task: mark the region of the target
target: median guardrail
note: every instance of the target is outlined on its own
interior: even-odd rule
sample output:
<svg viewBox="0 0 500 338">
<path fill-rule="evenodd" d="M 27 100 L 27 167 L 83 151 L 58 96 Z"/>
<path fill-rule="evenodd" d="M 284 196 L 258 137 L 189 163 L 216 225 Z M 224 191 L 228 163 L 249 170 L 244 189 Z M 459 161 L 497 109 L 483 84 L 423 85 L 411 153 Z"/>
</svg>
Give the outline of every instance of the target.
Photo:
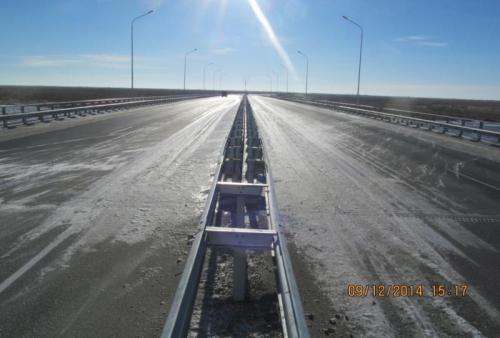
<svg viewBox="0 0 500 338">
<path fill-rule="evenodd" d="M 229 251 L 233 256 L 233 299 L 228 303 L 245 301 L 248 282 L 247 268 L 249 255 L 262 255 L 271 253 L 277 274 L 276 296 L 280 312 L 279 319 L 283 337 L 298 338 L 310 338 L 286 242 L 283 225 L 279 218 L 279 211 L 276 200 L 273 183 L 269 168 L 269 159 L 264 149 L 250 103 L 244 96 L 226 140 L 200 222 L 199 232 L 194 236 L 191 248 L 162 332 L 161 338 L 177 338 L 190 336 L 197 330 L 191 331 L 192 315 L 196 300 L 205 297 L 198 294 L 198 289 L 203 269 L 218 268 L 204 263 L 207 250 L 222 248 Z M 223 219 L 230 214 L 230 222 Z M 202 307 L 202 311 L 212 311 Z M 211 335 L 203 330 L 203 335 Z M 212 271 L 210 275 L 214 275 L 217 271 Z"/>
</svg>

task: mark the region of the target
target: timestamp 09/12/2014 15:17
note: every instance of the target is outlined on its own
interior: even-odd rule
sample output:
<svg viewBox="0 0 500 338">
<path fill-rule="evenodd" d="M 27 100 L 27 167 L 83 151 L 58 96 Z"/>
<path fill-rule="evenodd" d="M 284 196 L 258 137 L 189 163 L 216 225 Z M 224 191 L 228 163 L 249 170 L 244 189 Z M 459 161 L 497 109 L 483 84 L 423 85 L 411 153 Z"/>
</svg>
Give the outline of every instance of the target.
<svg viewBox="0 0 500 338">
<path fill-rule="evenodd" d="M 397 297 L 423 297 L 427 296 L 438 297 L 467 297 L 469 290 L 468 284 L 433 284 L 428 286 L 422 285 L 396 284 L 347 284 L 347 295 L 350 297 L 372 297 L 376 298 Z"/>
</svg>

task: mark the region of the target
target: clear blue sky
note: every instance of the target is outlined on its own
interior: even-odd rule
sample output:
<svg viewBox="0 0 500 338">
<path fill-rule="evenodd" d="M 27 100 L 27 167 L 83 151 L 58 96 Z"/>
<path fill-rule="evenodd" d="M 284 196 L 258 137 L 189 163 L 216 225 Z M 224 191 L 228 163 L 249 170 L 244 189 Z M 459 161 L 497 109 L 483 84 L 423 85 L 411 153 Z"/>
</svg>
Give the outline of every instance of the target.
<svg viewBox="0 0 500 338">
<path fill-rule="evenodd" d="M 304 91 L 305 59 L 296 52 L 298 48 L 310 57 L 310 92 L 354 93 L 356 88 L 359 41 L 359 29 L 340 17 L 346 14 L 365 28 L 365 44 L 361 90 L 362 94 L 500 99 L 500 0 L 421 0 L 123 0 L 2 0 L 0 4 L 0 84 L 19 84 L 128 87 L 130 82 L 130 19 L 150 9 L 156 10 L 153 14 L 135 22 L 136 87 L 182 88 L 184 52 L 196 47 L 200 51 L 189 56 L 187 88 L 202 88 L 203 66 L 213 61 L 223 70 L 222 87 L 242 89 L 246 78 L 250 89 L 267 90 L 270 86 L 270 73 L 279 73 L 279 89 L 284 90 L 286 57 L 290 60 L 290 90 Z M 274 44 L 251 4 L 256 1 L 278 39 Z M 207 69 L 207 87 L 211 89 L 214 67 Z M 276 89 L 276 75 L 273 84 Z"/>
</svg>

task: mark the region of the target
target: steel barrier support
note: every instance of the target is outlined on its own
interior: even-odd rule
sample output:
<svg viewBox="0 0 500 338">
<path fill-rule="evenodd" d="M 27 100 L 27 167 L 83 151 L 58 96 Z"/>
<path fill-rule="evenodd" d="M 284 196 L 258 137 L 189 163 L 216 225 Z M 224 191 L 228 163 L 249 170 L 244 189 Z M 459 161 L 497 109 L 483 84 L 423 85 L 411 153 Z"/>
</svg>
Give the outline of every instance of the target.
<svg viewBox="0 0 500 338">
<path fill-rule="evenodd" d="M 148 105 L 173 102 L 185 99 L 192 99 L 205 97 L 209 97 L 209 95 L 200 95 L 196 96 L 182 96 L 178 97 L 174 100 L 170 97 L 157 99 L 143 98 L 139 101 L 133 101 L 108 104 L 104 104 L 93 106 L 77 104 L 72 103 L 72 108 L 64 108 L 54 109 L 57 104 L 55 102 L 49 105 L 53 108 L 49 110 L 37 109 L 43 106 L 48 106 L 48 104 L 42 105 L 32 105 L 31 107 L 36 107 L 37 111 L 33 112 L 26 112 L 24 107 L 29 107 L 31 106 L 19 106 L 21 113 L 6 114 L 2 108 L 2 114 L 0 117 L 5 128 L 9 128 L 11 127 L 7 120 L 21 120 L 22 123 L 28 125 L 33 123 L 28 120 L 30 118 L 36 118 L 41 121 L 43 121 L 45 116 L 52 116 L 62 114 L 70 118 L 75 118 L 76 115 L 85 116 L 94 110 L 98 112 L 104 112 L 107 110 L 117 110 L 135 107 L 143 105 Z M 65 105 L 59 104 L 60 107 Z M 106 100 L 108 103 L 110 100 Z"/>
<path fill-rule="evenodd" d="M 277 270 L 276 288 L 277 302 L 280 309 L 284 337 L 305 338 L 309 337 L 298 292 L 286 246 L 282 227 L 279 222 L 277 207 L 270 184 L 272 180 L 265 161 L 268 163 L 249 104 L 245 95 L 240 105 L 232 127 L 228 134 L 223 152 L 200 224 L 200 242 L 194 242 L 162 333 L 162 338 L 186 337 L 189 329 L 196 291 L 202 266 L 193 264 L 194 257 L 204 257 L 207 247 L 223 247 L 231 250 L 233 258 L 233 300 L 238 301 L 244 300 L 248 290 L 248 253 L 257 254 L 272 252 L 272 261 Z M 253 211 L 248 210 L 250 205 L 260 213 L 262 222 L 254 223 Z M 220 218 L 225 214 L 229 217 L 230 224 Z"/>
<path fill-rule="evenodd" d="M 463 121 L 464 123 L 469 120 L 451 117 L 445 115 L 408 111 L 389 108 L 383 109 L 386 111 L 404 112 L 413 115 L 430 116 L 436 119 L 441 118 L 447 122 L 439 122 L 435 120 L 430 120 L 421 118 L 404 116 L 390 113 L 374 111 L 375 107 L 342 103 L 324 103 L 308 100 L 304 100 L 288 97 L 278 97 L 274 96 L 274 98 L 284 100 L 296 102 L 304 104 L 318 105 L 343 112 L 359 115 L 370 116 L 381 116 L 394 117 L 399 119 L 399 123 L 408 127 L 410 121 L 414 122 L 419 121 L 428 125 L 426 129 L 441 134 L 445 134 L 451 129 L 455 129 L 459 135 L 452 135 L 454 136 L 463 138 L 464 132 L 470 132 L 476 134 L 479 141 L 484 140 L 484 136 L 489 136 L 496 140 L 496 142 L 485 141 L 485 142 L 495 146 L 500 146 L 500 132 L 484 129 L 483 121 L 480 121 L 480 125 L 476 128 L 453 124 L 451 120 Z M 466 138 L 472 141 L 476 141 L 476 139 L 470 138 Z M 373 109 L 368 111 L 366 108 Z M 355 108 L 357 107 L 365 107 L 363 108 Z M 443 128 L 440 130 L 437 128 Z"/>
</svg>

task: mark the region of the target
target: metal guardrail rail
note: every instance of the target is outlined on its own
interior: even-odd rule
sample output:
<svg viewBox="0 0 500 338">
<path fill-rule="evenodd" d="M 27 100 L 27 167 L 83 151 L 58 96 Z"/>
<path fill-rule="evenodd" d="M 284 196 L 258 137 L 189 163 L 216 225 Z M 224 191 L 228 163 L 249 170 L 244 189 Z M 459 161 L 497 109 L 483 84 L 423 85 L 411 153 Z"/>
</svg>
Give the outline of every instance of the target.
<svg viewBox="0 0 500 338">
<path fill-rule="evenodd" d="M 441 119 L 450 122 L 448 121 L 458 120 L 471 121 L 471 119 L 465 118 L 456 117 L 448 115 L 420 112 L 407 110 L 394 108 L 381 107 L 366 105 L 355 104 L 336 101 L 324 100 L 318 100 L 316 101 L 310 101 L 312 102 L 316 102 L 333 105 L 342 106 L 346 106 L 348 107 L 365 109 L 374 111 L 385 112 L 389 111 L 390 112 L 407 114 L 411 116 L 418 117 L 427 117 L 433 120 Z"/>
<path fill-rule="evenodd" d="M 273 95 L 272 97 L 291 100 L 296 101 L 308 102 L 312 104 L 316 104 L 320 105 L 322 104 L 327 105 L 345 106 L 354 108 L 358 108 L 381 112 L 390 112 L 406 114 L 415 117 L 421 117 L 428 118 L 432 120 L 436 120 L 440 119 L 448 122 L 451 121 L 471 121 L 474 119 L 441 114 L 421 112 L 395 108 L 375 106 L 358 104 L 353 103 L 330 100 L 309 98 L 308 100 L 305 96 L 299 97 L 295 97 L 284 95 Z"/>
<path fill-rule="evenodd" d="M 463 125 L 459 125 L 447 122 L 442 122 L 418 118 L 409 117 L 401 115 L 379 112 L 363 109 L 341 106 L 337 106 L 338 109 L 346 110 L 352 112 L 363 115 L 379 117 L 383 119 L 389 119 L 390 122 L 413 122 L 416 127 L 428 127 L 430 131 L 436 128 L 434 127 L 442 127 L 441 133 L 445 133 L 450 130 L 457 130 L 459 133 L 453 136 L 462 136 L 464 131 L 484 135 L 495 137 L 500 141 L 500 132 L 470 127 Z"/>
<path fill-rule="evenodd" d="M 1 107 L 2 115 L 17 113 L 23 113 L 32 111 L 51 110 L 58 108 L 68 108 L 82 106 L 96 105 L 114 103 L 118 103 L 136 101 L 141 101 L 159 99 L 173 97 L 186 96 L 183 94 L 179 94 L 175 95 L 153 96 L 124 97 L 93 99 L 69 101 L 64 101 L 42 102 L 26 104 L 14 104 Z"/>
<path fill-rule="evenodd" d="M 277 273 L 277 283 L 276 290 L 282 321 L 283 337 L 309 337 L 299 294 L 286 244 L 283 226 L 280 222 L 273 184 L 269 169 L 269 162 L 259 135 L 249 102 L 244 95 L 231 130 L 228 134 L 200 222 L 200 230 L 195 236 L 162 332 L 162 338 L 179 337 L 186 337 L 191 326 L 191 317 L 196 299 L 207 249 L 217 247 L 230 248 L 234 258 L 233 277 L 233 296 L 236 301 L 244 300 L 246 284 L 247 253 L 264 252 L 271 252 Z M 250 220 L 250 204 L 254 213 L 259 204 L 260 220 L 267 219 L 265 223 L 252 224 Z M 221 221 L 221 214 L 231 212 L 230 225 Z"/>
<path fill-rule="evenodd" d="M 353 105 L 346 106 L 341 104 L 329 103 L 298 99 L 287 97 L 275 97 L 275 98 L 302 103 L 317 105 L 338 110 L 344 112 L 357 114 L 380 119 L 388 122 L 401 124 L 412 127 L 419 128 L 444 134 L 447 133 L 455 137 L 462 137 L 474 141 L 482 141 L 491 145 L 500 146 L 500 132 L 481 128 L 477 128 L 465 126 L 466 121 L 472 121 L 468 119 L 453 118 L 448 116 L 432 114 L 426 114 L 437 117 L 447 118 L 447 122 L 444 122 L 390 113 L 387 113 L 373 110 L 353 107 Z M 420 114 L 424 113 L 413 112 L 407 111 L 409 113 Z M 457 124 L 452 123 L 453 119 L 457 120 Z M 401 110 L 392 109 L 396 112 Z M 480 122 L 480 126 L 484 125 Z"/>
<path fill-rule="evenodd" d="M 0 115 L 0 120 L 4 128 L 10 128 L 14 127 L 18 124 L 22 124 L 29 125 L 34 123 L 31 119 L 35 118 L 42 122 L 49 122 L 47 118 L 51 119 L 60 120 L 66 117 L 73 117 L 76 115 L 97 114 L 109 110 L 114 110 L 126 108 L 131 108 L 146 105 L 160 104 L 179 101 L 182 100 L 199 98 L 212 96 L 210 95 L 189 95 L 187 96 L 178 96 L 156 97 L 152 99 L 146 99 L 140 98 L 134 101 L 126 100 L 124 102 L 100 104 L 96 105 L 88 105 L 76 106 L 68 108 L 64 108 L 47 110 L 39 110 L 35 111 L 10 114 L 4 114 Z M 10 122 L 16 122 L 19 122 L 16 124 Z M 112 101 L 115 99 L 109 99 Z"/>
</svg>

